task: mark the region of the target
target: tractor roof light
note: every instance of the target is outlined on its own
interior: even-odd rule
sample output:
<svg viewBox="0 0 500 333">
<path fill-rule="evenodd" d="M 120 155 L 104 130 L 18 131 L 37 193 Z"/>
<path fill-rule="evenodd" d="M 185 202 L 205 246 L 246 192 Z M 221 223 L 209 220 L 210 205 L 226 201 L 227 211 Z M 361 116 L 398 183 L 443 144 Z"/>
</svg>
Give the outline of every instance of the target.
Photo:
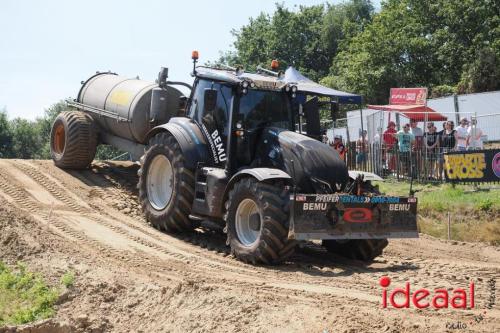
<svg viewBox="0 0 500 333">
<path fill-rule="evenodd" d="M 291 88 L 292 93 L 297 93 L 297 91 L 298 89 L 296 85 L 292 85 Z"/>
<path fill-rule="evenodd" d="M 192 60 L 196 60 L 195 61 L 199 59 L 199 54 L 197 50 L 193 50 L 192 53 Z"/>
<path fill-rule="evenodd" d="M 279 64 L 278 60 L 274 59 L 274 61 L 273 59 L 271 63 L 271 67 L 274 71 L 275 70 L 279 68 Z"/>
<path fill-rule="evenodd" d="M 244 81 L 241 83 L 242 87 L 246 89 L 247 88 L 248 88 L 250 84 L 249 82 L 245 80 L 246 81 Z"/>
</svg>

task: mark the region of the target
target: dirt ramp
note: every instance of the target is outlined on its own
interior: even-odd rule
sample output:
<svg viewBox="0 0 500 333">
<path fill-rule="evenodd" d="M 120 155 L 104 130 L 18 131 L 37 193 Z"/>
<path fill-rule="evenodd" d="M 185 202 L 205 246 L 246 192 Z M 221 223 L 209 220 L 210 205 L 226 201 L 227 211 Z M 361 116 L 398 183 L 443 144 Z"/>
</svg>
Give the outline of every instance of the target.
<svg viewBox="0 0 500 333">
<path fill-rule="evenodd" d="M 296 254 L 277 266 L 252 266 L 239 261 L 230 256 L 223 232 L 202 227 L 189 234 L 171 235 L 160 232 L 148 224 L 142 215 L 137 197 L 137 165 L 126 162 L 96 162 L 86 171 L 65 171 L 55 167 L 51 161 L 0 160 L 0 257 L 11 265 L 20 260 L 25 261 L 30 269 L 41 272 L 55 286 L 66 271 L 75 272 L 75 283 L 58 303 L 56 316 L 43 324 L 54 329 L 91 332 L 322 332 L 395 331 L 438 332 L 447 331 L 446 324 L 482 319 L 467 329 L 473 332 L 499 332 L 500 312 L 497 305 L 488 310 L 487 305 L 491 292 L 488 281 L 497 281 L 500 274 L 500 253 L 498 248 L 478 244 L 445 242 L 422 235 L 420 239 L 391 241 L 386 251 L 370 265 L 329 254 L 325 249 L 314 243 L 302 244 Z M 390 290 L 410 283 L 412 288 L 444 288 L 448 290 L 468 286 L 472 280 L 476 283 L 476 307 L 472 310 L 382 309 L 382 289 L 378 281 L 385 275 L 391 278 Z M 35 329 L 35 324 L 24 327 L 3 327 L 3 331 Z"/>
</svg>

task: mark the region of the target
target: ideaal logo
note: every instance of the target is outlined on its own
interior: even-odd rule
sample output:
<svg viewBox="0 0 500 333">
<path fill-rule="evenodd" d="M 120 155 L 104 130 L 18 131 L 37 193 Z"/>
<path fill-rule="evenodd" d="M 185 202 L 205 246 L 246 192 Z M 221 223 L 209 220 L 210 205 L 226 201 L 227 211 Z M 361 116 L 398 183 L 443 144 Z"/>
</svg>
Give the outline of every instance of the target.
<svg viewBox="0 0 500 333">
<path fill-rule="evenodd" d="M 380 278 L 379 283 L 382 288 L 382 307 L 386 309 L 389 305 L 394 308 L 410 308 L 412 305 L 419 309 L 430 307 L 436 309 L 447 308 L 451 307 L 457 309 L 461 309 L 474 308 L 475 304 L 474 293 L 474 282 L 469 283 L 468 290 L 460 288 L 454 289 L 450 292 L 446 289 L 442 288 L 431 291 L 424 288 L 418 289 L 412 292 L 410 282 L 406 282 L 404 288 L 396 288 L 389 292 L 387 289 L 391 283 L 391 279 L 386 276 Z"/>
<path fill-rule="evenodd" d="M 484 153 L 473 153 L 471 154 L 459 154 L 445 155 L 446 172 L 449 179 L 476 179 L 483 178 L 486 165 Z"/>
</svg>

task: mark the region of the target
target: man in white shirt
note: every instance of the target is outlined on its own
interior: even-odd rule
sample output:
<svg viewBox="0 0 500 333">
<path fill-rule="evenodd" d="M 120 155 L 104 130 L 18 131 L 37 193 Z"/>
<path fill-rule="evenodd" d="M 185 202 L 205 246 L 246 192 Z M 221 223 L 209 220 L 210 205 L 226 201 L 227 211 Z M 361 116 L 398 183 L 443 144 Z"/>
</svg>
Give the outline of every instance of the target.
<svg viewBox="0 0 500 333">
<path fill-rule="evenodd" d="M 476 126 L 477 124 L 477 119 L 473 117 L 471 120 L 471 126 L 469 126 L 468 131 L 468 149 L 471 150 L 479 150 L 483 149 L 483 144 L 482 139 L 483 133 L 481 129 Z"/>
<path fill-rule="evenodd" d="M 467 148 L 467 142 L 469 137 L 467 124 L 468 126 L 468 121 L 465 117 L 460 120 L 460 126 L 456 128 L 455 136 L 457 143 L 457 150 L 460 151 L 465 151 Z"/>
</svg>

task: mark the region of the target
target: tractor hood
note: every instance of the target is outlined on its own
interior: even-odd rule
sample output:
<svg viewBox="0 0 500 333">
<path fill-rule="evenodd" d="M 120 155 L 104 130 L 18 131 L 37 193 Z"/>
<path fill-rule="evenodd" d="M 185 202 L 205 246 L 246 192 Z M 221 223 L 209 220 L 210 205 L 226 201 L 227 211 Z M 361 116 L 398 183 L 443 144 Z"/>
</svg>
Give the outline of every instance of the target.
<svg viewBox="0 0 500 333">
<path fill-rule="evenodd" d="M 260 141 L 257 147 L 256 158 L 254 161 L 255 166 L 261 166 L 278 168 L 286 172 L 293 178 L 298 191 L 305 193 L 330 193 L 337 192 L 344 188 L 349 178 L 348 170 L 344 162 L 340 157 L 337 151 L 328 145 L 298 133 L 286 130 L 274 128 L 266 128 L 260 137 Z"/>
</svg>

